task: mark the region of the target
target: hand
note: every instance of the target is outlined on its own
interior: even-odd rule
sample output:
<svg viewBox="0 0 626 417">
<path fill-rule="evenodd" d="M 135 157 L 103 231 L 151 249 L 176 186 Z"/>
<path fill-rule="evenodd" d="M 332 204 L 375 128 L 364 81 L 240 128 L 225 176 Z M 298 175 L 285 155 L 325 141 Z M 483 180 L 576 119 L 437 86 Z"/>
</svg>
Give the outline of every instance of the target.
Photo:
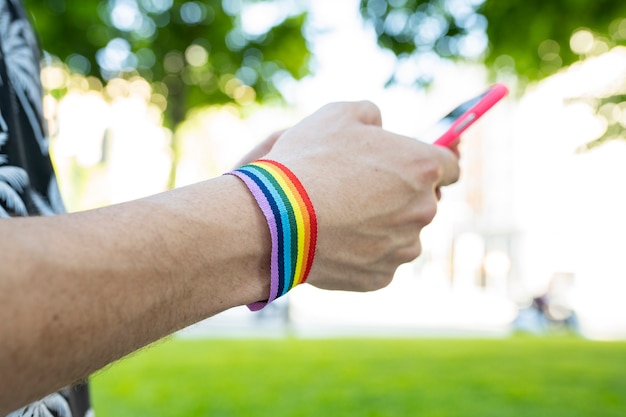
<svg viewBox="0 0 626 417">
<path fill-rule="evenodd" d="M 79 379 L 138 348 L 179 329 L 232 307 L 268 298 L 269 290 L 270 235 L 264 218 L 245 186 L 233 176 L 223 176 L 132 202 L 72 214 L 15 219 L 0 222 L 0 262 L 3 266 L 0 282 L 0 370 L 0 415 Z M 458 159 L 454 152 L 382 130 L 379 110 L 369 102 L 333 104 L 325 107 L 294 127 L 263 142 L 271 147 L 267 157 L 284 163 L 300 178 L 315 207 L 318 219 L 318 245 L 308 282 L 321 288 L 366 291 L 386 286 L 398 265 L 411 260 L 420 254 L 419 232 L 435 216 L 438 187 L 453 183 L 459 175 Z"/>
<path fill-rule="evenodd" d="M 454 183 L 459 177 L 458 151 L 425 144 L 414 139 L 391 133 L 382 129 L 380 112 L 371 102 L 337 103 L 326 106 L 280 136 L 267 156 L 288 166 L 299 178 L 307 190 L 316 210 L 318 219 L 318 239 L 316 255 L 308 282 L 320 288 L 363 291 L 380 289 L 389 283 L 397 267 L 416 258 L 421 252 L 419 236 L 423 227 L 430 223 L 436 212 L 439 187 Z"/>
<path fill-rule="evenodd" d="M 256 146 L 240 159 L 240 160 L 236 165 L 236 167 L 240 167 L 246 164 L 250 163 L 263 157 L 270 151 L 272 147 L 284 131 L 278 131 L 273 133 Z"/>
</svg>

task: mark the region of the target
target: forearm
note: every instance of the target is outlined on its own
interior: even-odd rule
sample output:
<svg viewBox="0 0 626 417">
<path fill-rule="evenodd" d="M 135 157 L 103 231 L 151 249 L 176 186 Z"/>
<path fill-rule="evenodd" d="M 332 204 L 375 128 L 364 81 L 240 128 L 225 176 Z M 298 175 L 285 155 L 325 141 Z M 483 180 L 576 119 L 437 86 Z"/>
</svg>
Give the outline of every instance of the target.
<svg viewBox="0 0 626 417">
<path fill-rule="evenodd" d="M 3 346 L 0 352 L 0 403 L 12 408 L 89 374 L 110 362 L 173 331 L 234 306 L 260 300 L 268 295 L 269 257 L 269 236 L 263 218 L 242 184 L 234 177 L 222 177 L 212 181 L 135 202 L 87 212 L 50 218 L 32 218 L 0 221 L 0 261 L 3 266 L 0 276 L 0 337 Z"/>
<path fill-rule="evenodd" d="M 95 211 L 59 217 L 0 221 L 0 341 L 0 414 L 84 376 L 114 360 L 177 329 L 228 308 L 269 298 L 271 236 L 263 214 L 242 182 L 230 175 L 218 179 L 135 202 Z M 458 162 L 453 152 L 384 131 L 380 126 L 380 113 L 370 102 L 329 104 L 276 139 L 267 157 L 281 163 L 299 179 L 311 200 L 317 220 L 315 254 L 307 283 L 326 289 L 369 291 L 387 286 L 397 266 L 415 258 L 420 252 L 419 232 L 435 216 L 438 188 L 453 183 L 459 177 Z"/>
</svg>

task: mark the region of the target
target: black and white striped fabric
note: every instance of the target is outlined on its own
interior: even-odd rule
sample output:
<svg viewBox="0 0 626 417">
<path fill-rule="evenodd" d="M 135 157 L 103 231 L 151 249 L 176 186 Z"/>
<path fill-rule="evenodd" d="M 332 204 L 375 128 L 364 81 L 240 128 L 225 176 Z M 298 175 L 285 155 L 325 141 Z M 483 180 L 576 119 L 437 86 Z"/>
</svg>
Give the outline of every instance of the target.
<svg viewBox="0 0 626 417">
<path fill-rule="evenodd" d="M 41 215 L 53 215 L 64 211 L 48 151 L 48 137 L 43 119 L 42 96 L 40 77 L 40 55 L 35 35 L 19 0 L 0 0 L 0 219 L 18 216 Z M 10 417 L 28 417 L 51 416 L 57 417 L 80 416 L 93 416 L 89 403 L 87 385 L 78 385 L 61 391 L 9 414 Z"/>
</svg>

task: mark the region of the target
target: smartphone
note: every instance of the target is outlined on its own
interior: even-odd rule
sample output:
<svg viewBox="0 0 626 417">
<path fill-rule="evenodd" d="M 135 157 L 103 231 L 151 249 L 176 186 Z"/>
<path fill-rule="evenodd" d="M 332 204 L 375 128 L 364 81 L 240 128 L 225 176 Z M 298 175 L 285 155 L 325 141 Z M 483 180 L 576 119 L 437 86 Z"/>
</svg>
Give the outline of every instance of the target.
<svg viewBox="0 0 626 417">
<path fill-rule="evenodd" d="M 476 121 L 499 101 L 507 95 L 508 89 L 504 84 L 494 84 L 485 92 L 461 104 L 437 122 L 433 128 L 429 129 L 424 135 L 420 135 L 420 140 L 440 146 L 448 147 L 453 145 L 464 131 Z"/>
</svg>

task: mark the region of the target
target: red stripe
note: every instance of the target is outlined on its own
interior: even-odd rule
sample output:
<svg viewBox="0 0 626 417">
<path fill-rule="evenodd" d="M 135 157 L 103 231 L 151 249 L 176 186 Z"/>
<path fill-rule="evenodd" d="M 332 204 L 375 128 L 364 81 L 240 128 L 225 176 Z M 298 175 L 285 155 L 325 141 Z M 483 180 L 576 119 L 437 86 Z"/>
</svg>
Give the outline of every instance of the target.
<svg viewBox="0 0 626 417">
<path fill-rule="evenodd" d="M 291 181 L 299 193 L 309 215 L 310 221 L 310 225 L 309 250 L 307 254 L 307 262 L 301 283 L 306 282 L 315 256 L 318 228 L 316 215 L 314 207 L 304 187 L 295 174 L 284 165 L 276 161 L 263 159 L 258 161 L 260 161 L 272 164 L 284 172 Z"/>
</svg>

